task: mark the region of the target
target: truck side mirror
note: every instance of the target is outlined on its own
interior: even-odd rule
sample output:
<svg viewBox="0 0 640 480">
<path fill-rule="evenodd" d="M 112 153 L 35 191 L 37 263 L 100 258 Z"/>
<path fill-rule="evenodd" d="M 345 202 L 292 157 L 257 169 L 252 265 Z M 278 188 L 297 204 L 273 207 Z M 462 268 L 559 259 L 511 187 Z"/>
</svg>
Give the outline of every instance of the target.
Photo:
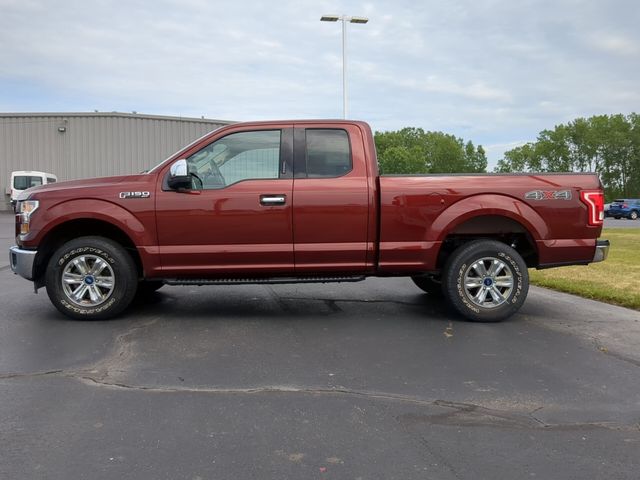
<svg viewBox="0 0 640 480">
<path fill-rule="evenodd" d="M 169 175 L 167 182 L 169 188 L 176 190 L 185 189 L 190 189 L 192 184 L 191 177 L 188 172 L 188 168 L 186 159 L 180 159 L 171 165 Z"/>
</svg>

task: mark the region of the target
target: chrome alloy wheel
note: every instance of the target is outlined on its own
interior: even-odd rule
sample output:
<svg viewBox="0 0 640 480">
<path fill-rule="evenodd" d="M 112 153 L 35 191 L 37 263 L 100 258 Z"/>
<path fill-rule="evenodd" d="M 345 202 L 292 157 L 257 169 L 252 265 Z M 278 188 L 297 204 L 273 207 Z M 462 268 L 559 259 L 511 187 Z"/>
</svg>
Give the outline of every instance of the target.
<svg viewBox="0 0 640 480">
<path fill-rule="evenodd" d="M 115 283 L 115 276 L 113 270 L 109 264 L 101 257 L 93 255 L 81 255 L 72 260 L 65 266 L 61 277 L 63 290 L 67 298 L 74 303 L 80 306 L 87 306 L 92 307 L 97 306 L 105 302 L 111 295 L 114 289 Z"/>
<path fill-rule="evenodd" d="M 487 308 L 494 308 L 499 306 L 506 302 L 512 292 L 514 284 L 514 278 L 512 270 L 506 263 L 499 259 L 494 257 L 485 257 L 476 261 L 467 268 L 464 275 L 464 291 L 469 300 L 478 307 Z"/>
</svg>

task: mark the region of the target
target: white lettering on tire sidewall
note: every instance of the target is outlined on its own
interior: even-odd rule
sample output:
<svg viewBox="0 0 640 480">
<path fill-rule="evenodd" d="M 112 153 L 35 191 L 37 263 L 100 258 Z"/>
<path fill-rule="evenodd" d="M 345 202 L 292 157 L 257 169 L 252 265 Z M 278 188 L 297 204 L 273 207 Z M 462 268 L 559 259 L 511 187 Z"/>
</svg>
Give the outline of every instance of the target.
<svg viewBox="0 0 640 480">
<path fill-rule="evenodd" d="M 103 250 L 99 248 L 93 247 L 79 247 L 71 250 L 58 259 L 57 263 L 61 268 L 69 258 L 77 256 L 81 254 L 90 254 L 99 255 L 111 264 L 115 264 L 115 260 L 109 254 Z"/>
<path fill-rule="evenodd" d="M 116 260 L 107 252 L 102 249 L 95 247 L 88 246 L 86 247 L 80 247 L 70 250 L 60 257 L 56 263 L 59 268 L 63 268 L 66 263 L 71 259 L 83 254 L 91 254 L 101 257 L 112 265 L 116 264 Z M 77 314 L 89 316 L 94 314 L 98 314 L 107 310 L 117 301 L 114 297 L 115 289 L 108 301 L 103 304 L 90 308 L 86 308 L 75 305 L 67 301 L 64 298 L 59 301 L 65 308 L 72 311 Z"/>
<path fill-rule="evenodd" d="M 510 299 L 507 300 L 507 304 L 515 305 L 519 302 L 523 289 L 523 284 L 524 282 L 522 272 L 516 261 L 511 256 L 504 252 L 498 252 L 496 257 L 499 257 L 509 265 L 516 280 L 516 285 L 513 291 L 512 291 Z M 477 314 L 481 314 L 486 309 L 481 309 L 472 303 L 468 298 L 464 289 L 464 273 L 467 269 L 468 263 L 464 262 L 460 267 L 456 273 L 457 277 L 456 286 L 458 297 L 467 308 Z M 490 254 L 495 256 L 495 253 Z"/>
</svg>

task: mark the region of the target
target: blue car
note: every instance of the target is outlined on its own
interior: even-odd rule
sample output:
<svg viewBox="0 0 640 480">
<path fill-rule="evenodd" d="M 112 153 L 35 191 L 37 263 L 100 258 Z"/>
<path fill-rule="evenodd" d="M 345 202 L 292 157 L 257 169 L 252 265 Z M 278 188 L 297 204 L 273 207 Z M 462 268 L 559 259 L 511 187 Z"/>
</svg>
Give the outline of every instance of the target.
<svg viewBox="0 0 640 480">
<path fill-rule="evenodd" d="M 640 215 L 640 199 L 615 199 L 610 205 L 608 210 L 605 213 L 607 217 L 613 217 L 617 219 L 624 217 L 629 219 L 636 220 Z"/>
</svg>

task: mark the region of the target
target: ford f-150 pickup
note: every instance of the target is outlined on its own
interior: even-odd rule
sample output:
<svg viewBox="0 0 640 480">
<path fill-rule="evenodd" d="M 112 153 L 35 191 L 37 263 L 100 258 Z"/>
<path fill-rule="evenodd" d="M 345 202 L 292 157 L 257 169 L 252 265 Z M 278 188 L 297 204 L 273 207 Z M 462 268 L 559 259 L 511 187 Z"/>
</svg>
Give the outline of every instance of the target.
<svg viewBox="0 0 640 480">
<path fill-rule="evenodd" d="M 486 174 L 379 176 L 373 135 L 367 123 L 356 121 L 277 121 L 233 124 L 211 132 L 143 174 L 63 182 L 28 189 L 19 196 L 16 218 L 16 246 L 10 248 L 11 268 L 39 288 L 45 286 L 52 303 L 60 312 L 77 319 L 105 319 L 121 313 L 137 295 L 151 292 L 165 284 L 176 285 L 356 281 L 371 276 L 408 276 L 418 288 L 436 296 L 441 295 L 463 316 L 474 321 L 499 321 L 515 313 L 526 299 L 529 283 L 527 269 L 586 264 L 605 260 L 610 243 L 599 239 L 603 221 L 603 191 L 595 174 Z"/>
</svg>

